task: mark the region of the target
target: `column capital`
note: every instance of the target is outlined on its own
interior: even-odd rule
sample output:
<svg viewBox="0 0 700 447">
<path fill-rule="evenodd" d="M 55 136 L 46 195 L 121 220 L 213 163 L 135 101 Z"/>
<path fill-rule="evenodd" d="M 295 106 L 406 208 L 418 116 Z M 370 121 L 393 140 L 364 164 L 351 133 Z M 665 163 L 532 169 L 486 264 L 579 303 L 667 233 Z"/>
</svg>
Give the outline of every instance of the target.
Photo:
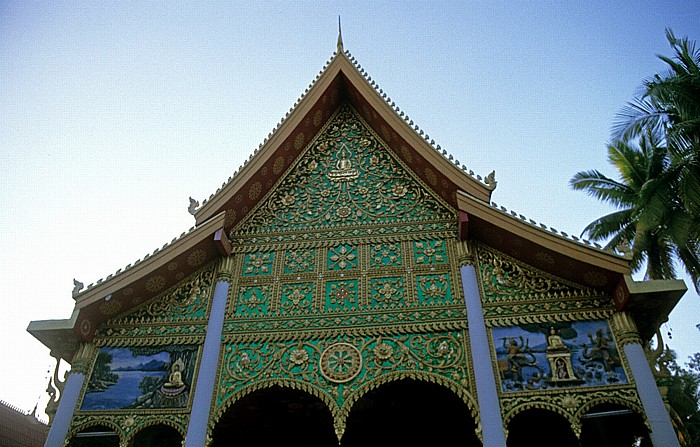
<svg viewBox="0 0 700 447">
<path fill-rule="evenodd" d="M 459 240 L 456 245 L 457 259 L 460 267 L 467 265 L 476 265 L 476 247 L 473 242 L 464 240 Z"/>
<path fill-rule="evenodd" d="M 88 373 L 92 362 L 93 355 L 96 349 L 95 345 L 92 343 L 81 343 L 71 363 L 71 367 L 70 374 L 77 373 L 85 375 Z"/>
<path fill-rule="evenodd" d="M 231 279 L 235 266 L 235 259 L 233 254 L 229 255 L 220 259 L 218 267 L 217 280 L 229 281 Z"/>
<path fill-rule="evenodd" d="M 636 324 L 631 316 L 629 312 L 625 311 L 613 313 L 611 320 L 614 329 L 618 338 L 618 343 L 622 346 L 632 343 L 636 343 L 641 345 L 641 339 Z"/>
</svg>

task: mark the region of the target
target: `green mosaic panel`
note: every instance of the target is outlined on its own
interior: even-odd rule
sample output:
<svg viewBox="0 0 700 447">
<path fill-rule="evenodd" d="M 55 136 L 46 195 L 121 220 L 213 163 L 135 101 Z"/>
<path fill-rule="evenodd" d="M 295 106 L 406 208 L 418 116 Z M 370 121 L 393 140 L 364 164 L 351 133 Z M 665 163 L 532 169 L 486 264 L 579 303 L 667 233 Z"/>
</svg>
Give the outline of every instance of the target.
<svg viewBox="0 0 700 447">
<path fill-rule="evenodd" d="M 242 275 L 245 276 L 249 276 L 270 275 L 272 272 L 272 268 L 274 257 L 274 252 L 267 253 L 259 252 L 257 253 L 250 253 L 245 256 Z"/>
<path fill-rule="evenodd" d="M 414 243 L 414 255 L 415 263 L 419 265 L 425 265 L 442 264 L 446 263 L 447 258 L 445 250 L 445 243 L 441 240 L 436 240 L 434 241 L 418 241 Z"/>
<path fill-rule="evenodd" d="M 240 290 L 236 310 L 236 316 L 258 316 L 267 314 L 268 308 L 268 295 L 270 287 L 266 285 L 248 287 L 246 286 L 240 288 Z"/>
<path fill-rule="evenodd" d="M 353 279 L 348 280 L 332 281 L 326 282 L 326 292 L 325 309 L 328 311 L 345 311 L 356 310 L 358 307 L 358 281 Z"/>
<path fill-rule="evenodd" d="M 416 277 L 417 289 L 417 293 L 419 305 L 433 305 L 447 303 L 452 301 L 451 287 L 450 286 L 449 276 L 446 272 L 445 274 L 439 274 L 418 276 Z"/>
<path fill-rule="evenodd" d="M 370 289 L 371 307 L 376 308 L 394 308 L 400 306 L 404 306 L 405 302 L 404 298 L 405 294 L 403 278 L 399 277 L 392 277 L 388 278 L 379 278 L 370 280 Z"/>
<path fill-rule="evenodd" d="M 223 367 L 218 389 L 216 404 L 220 405 L 238 389 L 261 380 L 295 380 L 328 393 L 340 407 L 360 387 L 385 374 L 394 374 L 400 377 L 414 377 L 428 373 L 433 381 L 442 381 L 455 391 L 468 391 L 470 387 L 466 341 L 461 331 L 447 331 L 438 333 L 414 334 L 391 337 L 355 337 L 341 341 L 351 346 L 347 351 L 347 361 L 340 364 L 332 358 L 325 364 L 322 359 L 324 352 L 338 344 L 336 340 L 289 341 L 276 343 L 258 342 L 228 343 L 224 348 Z M 343 383 L 333 382 L 327 376 L 339 372 L 336 368 L 361 364 L 356 375 Z M 338 352 L 337 361 L 344 352 Z"/>
<path fill-rule="evenodd" d="M 330 231 L 332 237 L 337 234 L 339 228 L 360 228 L 371 225 L 373 233 L 381 234 L 389 226 L 389 234 L 424 231 L 427 222 L 455 222 L 455 211 L 438 199 L 416 179 L 350 107 L 343 106 L 304 151 L 302 156 L 286 176 L 277 184 L 265 203 L 263 203 L 231 233 L 231 241 L 246 239 L 255 234 L 286 239 L 299 238 L 319 230 Z"/>
<path fill-rule="evenodd" d="M 337 271 L 348 270 L 357 268 L 358 263 L 357 248 L 346 244 L 342 244 L 337 247 L 329 249 L 328 256 L 328 270 L 333 271 Z"/>
<path fill-rule="evenodd" d="M 370 246 L 370 267 L 376 268 L 383 267 L 402 266 L 401 251 L 401 247 L 399 243 L 389 243 L 391 244 L 377 245 Z"/>
<path fill-rule="evenodd" d="M 313 284 L 311 283 L 300 283 L 298 284 L 290 284 L 282 286 L 282 292 L 280 304 L 280 314 L 306 314 L 310 312 L 312 308 Z"/>
<path fill-rule="evenodd" d="M 311 249 L 312 250 L 299 250 L 287 251 L 285 254 L 284 273 L 287 274 L 302 273 L 313 272 L 315 268 L 315 250 Z"/>
</svg>

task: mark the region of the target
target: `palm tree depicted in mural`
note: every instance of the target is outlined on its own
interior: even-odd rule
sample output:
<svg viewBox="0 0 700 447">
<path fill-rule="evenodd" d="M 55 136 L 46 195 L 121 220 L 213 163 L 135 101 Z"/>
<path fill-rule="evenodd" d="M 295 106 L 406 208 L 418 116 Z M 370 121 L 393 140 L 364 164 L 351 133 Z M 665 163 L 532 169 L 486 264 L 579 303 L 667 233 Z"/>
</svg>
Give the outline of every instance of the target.
<svg viewBox="0 0 700 447">
<path fill-rule="evenodd" d="M 674 260 L 680 260 L 690 275 L 696 288 L 700 290 L 700 129 L 700 54 L 688 39 L 678 39 L 668 30 L 667 37 L 676 54 L 674 58 L 660 57 L 672 70 L 665 76 L 657 75 L 646 82 L 644 94 L 621 111 L 613 131 L 613 141 L 608 148 L 608 160 L 618 172 L 620 180 L 614 180 L 595 170 L 578 172 L 569 182 L 573 189 L 586 191 L 589 195 L 615 206 L 618 210 L 591 222 L 582 232 L 594 240 L 608 240 L 607 247 L 625 251 L 631 246 L 631 264 L 634 270 L 639 270 L 646 260 L 646 279 L 669 279 L 675 277 Z"/>
</svg>

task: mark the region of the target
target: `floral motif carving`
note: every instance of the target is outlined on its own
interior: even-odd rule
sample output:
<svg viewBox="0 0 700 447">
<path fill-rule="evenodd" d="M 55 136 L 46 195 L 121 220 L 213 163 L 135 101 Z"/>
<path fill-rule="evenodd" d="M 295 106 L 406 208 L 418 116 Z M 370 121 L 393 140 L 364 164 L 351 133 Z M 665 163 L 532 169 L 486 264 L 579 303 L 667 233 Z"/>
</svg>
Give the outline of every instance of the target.
<svg viewBox="0 0 700 447">
<path fill-rule="evenodd" d="M 329 270 L 343 270 L 357 268 L 357 252 L 356 248 L 343 244 L 336 248 L 332 248 L 329 250 L 328 265 Z"/>
<path fill-rule="evenodd" d="M 483 298 L 486 305 L 517 301 L 548 299 L 552 300 L 591 297 L 600 295 L 595 290 L 570 283 L 524 265 L 504 255 L 480 245 L 478 251 L 479 270 L 481 275 L 484 294 Z"/>
<path fill-rule="evenodd" d="M 403 166 L 349 106 L 342 106 L 283 180 L 247 219 L 231 232 L 231 239 L 235 241 L 253 234 L 269 234 L 283 232 L 311 231 L 339 226 L 373 224 L 395 224 L 428 221 L 454 220 L 455 214 L 448 206 L 428 193 L 415 178 L 408 176 Z M 295 145 L 303 141 L 303 136 Z"/>
<path fill-rule="evenodd" d="M 127 315 L 118 319 L 109 320 L 106 326 L 116 326 L 131 324 L 136 321 L 144 322 L 156 319 L 160 321 L 166 321 L 197 320 L 205 318 L 214 275 L 213 269 L 209 268 L 191 277 L 173 289 L 145 303 Z"/>
<path fill-rule="evenodd" d="M 239 389 L 261 381 L 293 379 L 301 381 L 330 394 L 339 407 L 366 383 L 386 374 L 399 373 L 412 374 L 421 372 L 441 375 L 456 383 L 467 393 L 470 388 L 466 342 L 464 334 L 460 331 L 419 334 L 411 334 L 388 337 L 363 336 L 342 341 L 330 340 L 312 340 L 279 342 L 275 343 L 258 342 L 228 343 L 224 349 L 223 368 L 218 390 L 217 405 L 221 405 Z"/>
</svg>

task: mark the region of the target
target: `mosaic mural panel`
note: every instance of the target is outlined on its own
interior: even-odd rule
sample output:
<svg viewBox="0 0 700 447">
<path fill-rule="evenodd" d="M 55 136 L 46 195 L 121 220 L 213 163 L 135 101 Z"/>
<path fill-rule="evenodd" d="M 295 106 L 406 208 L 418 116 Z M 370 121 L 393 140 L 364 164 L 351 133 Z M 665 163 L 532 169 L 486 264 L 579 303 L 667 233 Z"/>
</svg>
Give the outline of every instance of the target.
<svg viewBox="0 0 700 447">
<path fill-rule="evenodd" d="M 299 250 L 286 251 L 285 255 L 284 274 L 304 273 L 309 272 L 313 272 L 315 267 L 315 249 L 305 250 L 301 249 Z"/>
<path fill-rule="evenodd" d="M 414 242 L 414 251 L 415 263 L 418 265 L 445 264 L 447 262 L 447 258 L 445 250 L 445 243 L 441 240 L 434 241 L 418 241 Z"/>
<path fill-rule="evenodd" d="M 171 346 L 154 348 L 134 347 L 102 347 L 98 352 L 82 403 L 81 410 L 156 409 L 169 408 L 182 408 L 187 407 L 194 378 L 197 348 L 193 346 Z"/>
<path fill-rule="evenodd" d="M 447 273 L 443 274 L 425 275 L 416 277 L 417 287 L 417 293 L 419 305 L 434 305 L 447 303 L 452 300 L 452 293 L 449 279 L 449 275 Z"/>
<path fill-rule="evenodd" d="M 342 340 L 312 340 L 271 343 L 264 342 L 232 343 L 225 345 L 223 367 L 216 404 L 220 404 L 238 389 L 260 380 L 290 379 L 302 381 L 330 392 L 340 406 L 353 391 L 367 382 L 384 374 L 420 372 L 443 375 L 465 390 L 470 390 L 466 338 L 461 331 L 405 335 L 390 337 L 359 337 Z"/>
<path fill-rule="evenodd" d="M 344 244 L 330 249 L 328 255 L 328 270 L 333 271 L 338 271 L 354 269 L 358 267 L 358 259 L 357 248 L 346 244 Z"/>
<path fill-rule="evenodd" d="M 370 289 L 371 307 L 376 308 L 393 308 L 405 305 L 405 294 L 403 282 L 403 278 L 399 277 L 391 277 L 387 278 L 374 278 L 370 280 Z"/>
<path fill-rule="evenodd" d="M 372 245 L 370 248 L 370 267 L 378 268 L 383 267 L 393 267 L 402 265 L 401 246 L 399 243 L 388 243 L 386 244 L 382 244 Z"/>
<path fill-rule="evenodd" d="M 300 283 L 298 284 L 290 284 L 282 286 L 282 291 L 280 307 L 280 314 L 306 314 L 310 312 L 312 308 L 313 292 L 313 283 Z"/>
<path fill-rule="evenodd" d="M 230 236 L 233 242 L 260 240 L 253 235 L 265 234 L 265 238 L 282 233 L 291 233 L 296 240 L 305 240 L 323 230 L 330 230 L 329 237 L 338 237 L 338 228 L 380 226 L 354 230 L 364 232 L 358 235 L 390 234 L 395 231 L 423 233 L 430 228 L 422 222 L 450 222 L 450 227 L 456 218 L 455 212 L 406 171 L 405 167 L 349 106 L 342 106 L 307 149 L 303 155 L 253 214 L 232 231 Z M 402 224 L 392 228 L 387 227 L 394 224 Z"/>
<path fill-rule="evenodd" d="M 357 309 L 359 304 L 358 293 L 358 281 L 353 279 L 348 280 L 334 281 L 326 282 L 326 296 L 325 309 L 332 312 L 343 311 L 348 311 Z"/>
<path fill-rule="evenodd" d="M 571 387 L 585 387 L 618 384 L 626 384 L 628 380 L 607 320 L 590 320 L 573 322 L 538 323 L 509 327 L 497 327 L 492 329 L 493 338 L 502 388 L 503 392 Z"/>
<path fill-rule="evenodd" d="M 236 311 L 236 316 L 259 316 L 266 315 L 268 310 L 268 297 L 270 289 L 270 285 L 264 284 L 266 285 L 254 286 L 241 286 L 237 304 Z"/>
<path fill-rule="evenodd" d="M 272 268 L 274 257 L 274 253 L 262 253 L 250 253 L 245 256 L 243 268 L 243 276 L 251 276 L 270 275 L 272 272 Z"/>
</svg>

